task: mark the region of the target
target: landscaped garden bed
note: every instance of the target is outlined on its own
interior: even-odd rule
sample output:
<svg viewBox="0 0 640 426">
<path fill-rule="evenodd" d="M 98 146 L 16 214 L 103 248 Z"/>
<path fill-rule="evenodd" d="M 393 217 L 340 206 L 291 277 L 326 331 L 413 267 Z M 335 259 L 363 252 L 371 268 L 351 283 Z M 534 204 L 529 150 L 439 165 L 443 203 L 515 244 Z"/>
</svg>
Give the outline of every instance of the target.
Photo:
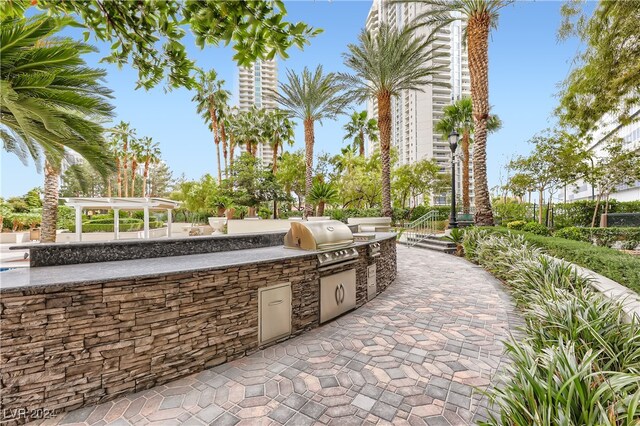
<svg viewBox="0 0 640 426">
<path fill-rule="evenodd" d="M 506 351 L 513 361 L 507 368 L 504 383 L 488 393 L 497 411 L 487 424 L 516 424 L 521 425 L 538 424 L 635 425 L 640 415 L 640 331 L 637 319 L 630 321 L 620 305 L 592 289 L 588 278 L 583 277 L 571 263 L 552 259 L 544 254 L 550 247 L 562 252 L 569 249 L 562 239 L 533 236 L 529 234 L 474 229 L 466 231 L 463 242 L 465 254 L 468 259 L 485 267 L 509 286 L 525 320 L 521 335 L 506 342 Z M 571 241 L 567 242 L 571 244 L 586 244 Z M 593 247 L 594 250 L 612 250 Z"/>
<path fill-rule="evenodd" d="M 524 240 L 531 244 L 541 248 L 549 255 L 571 262 L 605 276 L 635 291 L 640 293 L 640 258 L 606 247 L 599 247 L 587 242 L 575 241 L 563 238 L 537 235 L 532 233 L 498 228 L 486 229 L 493 233 L 521 235 Z"/>
</svg>

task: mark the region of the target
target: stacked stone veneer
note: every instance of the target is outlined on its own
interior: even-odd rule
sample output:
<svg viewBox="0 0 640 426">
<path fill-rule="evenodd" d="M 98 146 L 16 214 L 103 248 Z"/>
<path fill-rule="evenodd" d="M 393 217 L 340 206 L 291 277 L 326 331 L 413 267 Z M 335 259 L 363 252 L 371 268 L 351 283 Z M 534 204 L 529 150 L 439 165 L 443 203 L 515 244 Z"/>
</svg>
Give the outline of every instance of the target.
<svg viewBox="0 0 640 426">
<path fill-rule="evenodd" d="M 242 356 L 258 348 L 258 288 L 285 282 L 292 283 L 292 326 L 294 335 L 319 325 L 319 274 L 316 256 L 312 255 L 267 263 L 138 279 L 123 280 L 84 285 L 55 286 L 33 289 L 16 289 L 3 292 L 0 302 L 0 331 L 1 411 L 5 422 L 21 423 L 42 414 L 41 409 L 60 412 L 105 401 L 129 393 L 140 391 Z M 383 255 L 376 259 L 366 258 L 366 246 L 358 247 L 362 255 L 356 266 L 358 281 L 357 306 L 366 302 L 366 265 L 377 261 L 378 292 L 384 290 L 396 277 L 395 240 L 381 241 Z"/>
</svg>

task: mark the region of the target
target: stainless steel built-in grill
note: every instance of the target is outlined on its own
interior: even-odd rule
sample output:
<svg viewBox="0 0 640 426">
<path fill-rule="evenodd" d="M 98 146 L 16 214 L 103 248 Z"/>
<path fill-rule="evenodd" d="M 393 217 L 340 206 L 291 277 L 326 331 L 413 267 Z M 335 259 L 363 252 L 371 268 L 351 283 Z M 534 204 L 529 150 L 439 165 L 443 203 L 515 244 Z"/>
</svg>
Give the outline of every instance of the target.
<svg viewBox="0 0 640 426">
<path fill-rule="evenodd" d="M 354 238 L 350 228 L 340 221 L 329 220 L 325 221 L 312 221 L 292 222 L 291 227 L 284 240 L 285 247 L 309 250 L 322 250 L 317 256 L 321 275 L 320 282 L 320 323 L 325 322 L 354 308 L 356 303 L 356 272 L 354 268 L 345 269 L 346 266 L 354 264 L 358 261 L 359 255 L 358 251 L 355 247 L 351 247 L 354 243 Z"/>
</svg>

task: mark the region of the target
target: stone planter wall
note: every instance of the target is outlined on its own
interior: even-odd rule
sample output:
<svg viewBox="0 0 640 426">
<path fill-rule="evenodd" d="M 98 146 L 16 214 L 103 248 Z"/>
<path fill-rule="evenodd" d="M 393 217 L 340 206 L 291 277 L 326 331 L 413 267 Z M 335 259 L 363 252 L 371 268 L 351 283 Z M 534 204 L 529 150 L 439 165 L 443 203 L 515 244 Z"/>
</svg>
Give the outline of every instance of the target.
<svg viewBox="0 0 640 426">
<path fill-rule="evenodd" d="M 37 417 L 40 409 L 60 412 L 102 402 L 130 393 L 141 391 L 251 353 L 258 348 L 258 288 L 285 282 L 292 282 L 292 324 L 294 335 L 319 325 L 319 275 L 316 255 L 312 255 L 267 263 L 136 279 L 78 285 L 26 288 L 3 293 L 0 303 L 0 373 L 1 377 L 0 412 L 6 417 L 25 408 L 27 412 L 7 424 L 18 424 Z M 395 239 L 381 241 L 383 254 L 378 260 L 378 290 L 382 291 L 394 280 L 396 272 Z M 357 265 L 358 289 L 358 307 L 366 301 L 366 265 L 372 260 L 362 257 Z M 366 246 L 358 248 L 364 254 Z"/>
</svg>

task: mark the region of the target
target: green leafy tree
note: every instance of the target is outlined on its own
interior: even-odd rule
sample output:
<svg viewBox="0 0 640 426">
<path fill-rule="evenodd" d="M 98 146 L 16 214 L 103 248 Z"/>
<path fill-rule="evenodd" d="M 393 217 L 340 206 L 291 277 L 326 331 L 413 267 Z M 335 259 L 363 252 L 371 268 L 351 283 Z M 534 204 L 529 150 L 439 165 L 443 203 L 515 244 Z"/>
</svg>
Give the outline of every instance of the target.
<svg viewBox="0 0 640 426">
<path fill-rule="evenodd" d="M 620 0 L 600 1 L 591 15 L 591 8 L 582 7 L 589 3 L 582 0 L 566 2 L 561 9 L 564 18 L 560 31 L 560 37 L 565 38 L 576 34 L 586 47 L 577 57 L 578 66 L 574 67 L 566 79 L 560 94 L 560 105 L 558 109 L 562 123 L 578 128 L 582 134 L 593 128 L 599 119 L 608 112 L 619 117 L 623 123 L 631 120 L 629 114 L 632 108 L 640 102 L 640 50 L 638 46 L 638 22 L 640 22 L 640 5 L 637 0 Z"/>
<path fill-rule="evenodd" d="M 604 214 L 608 213 L 609 207 L 609 198 L 612 192 L 620 185 L 632 185 L 640 179 L 640 156 L 637 151 L 632 150 L 626 147 L 624 142 L 621 138 L 616 138 L 608 141 L 604 149 L 604 157 L 596 158 L 593 169 L 584 161 L 585 170 L 590 174 L 588 178 L 597 190 L 597 195 L 595 208 L 591 226 L 594 227 L 600 203 L 604 198 L 605 206 Z"/>
<path fill-rule="evenodd" d="M 435 130 L 440 133 L 445 142 L 455 129 L 457 133 L 462 134 L 461 144 L 462 158 L 462 191 L 463 213 L 470 213 L 470 147 L 472 143 L 472 139 L 471 135 L 474 131 L 473 120 L 472 102 L 470 97 L 465 97 L 452 104 L 445 107 L 443 111 L 445 116 L 436 123 Z M 487 121 L 487 132 L 493 132 L 498 130 L 502 125 L 501 121 L 497 115 L 491 115 Z"/>
<path fill-rule="evenodd" d="M 305 166 L 306 170 L 305 185 L 305 203 L 304 218 L 314 213 L 312 205 L 308 198 L 311 192 L 313 180 L 313 155 L 315 139 L 314 122 L 321 123 L 324 118 L 333 119 L 342 111 L 346 104 L 346 100 L 338 94 L 343 89 L 336 79 L 336 75 L 332 73 L 324 74 L 322 66 L 318 65 L 313 73 L 306 66 L 300 75 L 290 70 L 287 71 L 287 82 L 279 84 L 278 93 L 272 93 L 276 101 L 293 116 L 303 120 L 305 140 Z"/>
<path fill-rule="evenodd" d="M 257 59 L 264 58 L 271 59 L 278 55 L 287 59 L 287 50 L 294 45 L 300 48 L 321 31 L 301 22 L 293 23 L 285 21 L 287 11 L 283 1 L 185 1 L 177 0 L 155 1 L 119 1 L 97 0 L 75 1 L 43 0 L 12 0 L 0 2 L 0 15 L 8 17 L 21 17 L 32 4 L 57 17 L 72 16 L 86 29 L 85 41 L 93 34 L 98 40 L 111 43 L 111 53 L 103 60 L 122 66 L 128 62 L 138 71 L 138 86 L 148 89 L 157 85 L 166 77 L 168 88 L 192 87 L 194 63 L 188 56 L 184 41 L 187 28 L 191 30 L 197 46 L 202 49 L 206 46 L 232 43 L 235 51 L 234 60 L 240 65 L 249 65 Z"/>
<path fill-rule="evenodd" d="M 99 197 L 104 196 L 106 191 L 105 184 L 105 179 L 88 164 L 85 161 L 69 166 L 61 176 L 61 186 L 60 193 L 62 197 Z"/>
<path fill-rule="evenodd" d="M 276 177 L 277 179 L 283 187 L 285 193 L 289 194 L 294 193 L 298 202 L 298 210 L 302 210 L 302 201 L 305 189 L 305 162 L 303 150 L 299 150 L 294 152 L 284 152 L 280 158 L 280 164 Z"/>
<path fill-rule="evenodd" d="M 158 197 L 163 198 L 168 196 L 171 192 L 175 184 L 175 180 L 171 171 L 166 163 L 162 161 L 157 161 L 159 162 L 149 164 L 148 188 L 147 197 Z"/>
<path fill-rule="evenodd" d="M 351 139 L 353 140 L 353 148 L 359 150 L 359 156 L 365 156 L 365 142 L 366 138 L 373 142 L 378 142 L 378 126 L 376 118 L 368 118 L 366 110 L 360 112 L 354 111 L 350 117 L 350 121 L 343 127 L 346 133 L 344 140 Z"/>
<path fill-rule="evenodd" d="M 375 33 L 364 31 L 359 35 L 359 44 L 348 44 L 348 52 L 344 54 L 344 62 L 355 74 L 339 74 L 348 90 L 348 95 L 361 102 L 371 98 L 376 99 L 378 107 L 378 124 L 380 135 L 380 149 L 382 165 L 382 215 L 392 217 L 391 196 L 391 162 L 390 155 L 392 115 L 391 106 L 391 99 L 403 90 L 424 90 L 424 85 L 435 84 L 431 78 L 444 68 L 440 65 L 429 65 L 436 56 L 431 45 L 432 39 L 422 40 L 417 38 L 408 30 L 398 32 L 385 24 Z"/>
<path fill-rule="evenodd" d="M 192 100 L 197 104 L 197 111 L 202 117 L 212 131 L 216 148 L 218 184 L 222 182 L 222 171 L 220 149 L 221 135 L 221 130 L 219 120 L 223 110 L 228 102 L 230 96 L 230 92 L 224 89 L 224 80 L 219 80 L 216 71 L 213 69 L 207 72 L 199 71 L 196 86 L 196 93 Z"/>
<path fill-rule="evenodd" d="M 332 184 L 316 180 L 313 184 L 312 189 L 310 195 L 310 202 L 317 206 L 317 216 L 324 216 L 325 204 L 330 204 L 338 200 L 338 192 Z"/>
<path fill-rule="evenodd" d="M 30 190 L 26 193 L 24 198 L 26 203 L 30 209 L 42 208 L 42 203 L 41 196 L 43 192 L 39 186 Z"/>
<path fill-rule="evenodd" d="M 0 134 L 5 151 L 14 152 L 24 163 L 30 156 L 39 168 L 43 159 L 45 174 L 41 242 L 55 242 L 58 205 L 59 177 L 62 163 L 68 150 L 74 151 L 84 158 L 103 176 L 107 176 L 113 168 L 113 161 L 105 147 L 101 122 L 112 115 L 112 107 L 107 100 L 111 92 L 100 84 L 105 75 L 104 71 L 87 67 L 82 55 L 96 51 L 93 47 L 67 38 L 52 37 L 71 20 L 41 16 L 25 19 L 9 19 L 3 14 L 0 23 Z"/>
<path fill-rule="evenodd" d="M 434 160 L 428 160 L 424 159 L 415 163 L 403 165 L 396 168 L 393 173 L 393 186 L 397 195 L 396 198 L 400 203 L 400 207 L 405 208 L 409 199 L 413 200 L 413 207 L 418 206 L 418 197 L 423 196 L 428 196 L 435 186 L 435 182 L 438 176 L 440 168 Z"/>
<path fill-rule="evenodd" d="M 361 157 L 356 154 L 352 148 L 343 148 L 344 151 L 342 155 L 335 156 L 332 161 L 335 166 L 336 173 L 333 182 L 338 189 L 339 193 L 339 200 L 344 208 L 370 208 L 380 206 L 382 192 L 380 183 L 381 179 L 381 158 L 378 149 L 368 157 Z M 345 159 L 345 153 L 349 154 Z"/>
<path fill-rule="evenodd" d="M 518 173 L 526 176 L 533 185 L 539 196 L 539 223 L 543 224 L 543 208 L 545 191 L 551 189 L 555 186 L 571 183 L 580 177 L 580 166 L 583 162 L 585 150 L 583 141 L 565 131 L 555 130 L 542 133 L 535 136 L 528 141 L 535 147 L 529 156 L 520 156 L 510 162 L 509 167 Z"/>
<path fill-rule="evenodd" d="M 487 122 L 490 116 L 489 89 L 488 85 L 489 77 L 489 71 L 488 40 L 491 29 L 496 28 L 500 10 L 513 0 L 420 0 L 424 11 L 416 18 L 418 23 L 417 27 L 426 26 L 433 29 L 433 33 L 457 20 L 466 24 L 463 36 L 467 45 L 471 86 L 471 97 L 473 101 L 474 139 L 473 161 L 475 208 L 475 221 L 476 225 L 490 226 L 494 225 L 486 167 Z"/>
</svg>

